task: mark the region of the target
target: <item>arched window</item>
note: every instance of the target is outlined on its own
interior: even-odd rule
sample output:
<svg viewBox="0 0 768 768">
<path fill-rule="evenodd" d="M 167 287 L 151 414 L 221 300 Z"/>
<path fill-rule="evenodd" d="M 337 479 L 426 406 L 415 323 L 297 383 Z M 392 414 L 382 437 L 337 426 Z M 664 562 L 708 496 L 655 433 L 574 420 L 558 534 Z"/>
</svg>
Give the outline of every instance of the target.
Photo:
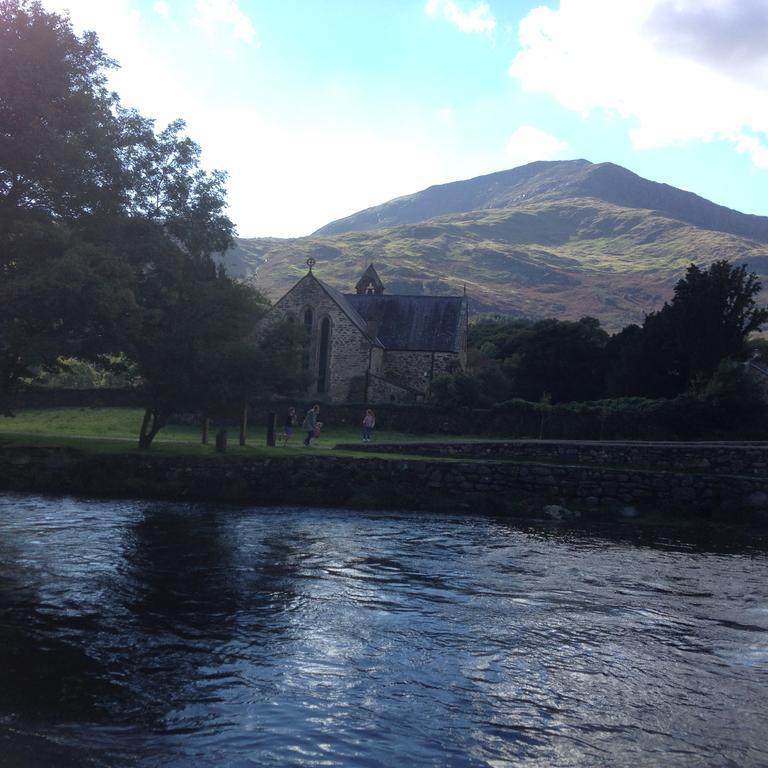
<svg viewBox="0 0 768 768">
<path fill-rule="evenodd" d="M 320 322 L 320 333 L 318 359 L 317 390 L 318 393 L 326 393 L 328 385 L 328 373 L 330 353 L 330 338 L 331 334 L 330 319 L 326 317 Z"/>
<path fill-rule="evenodd" d="M 303 317 L 303 322 L 306 333 L 306 339 L 304 343 L 303 358 L 303 366 L 305 370 L 310 370 L 310 364 L 314 314 L 311 307 L 307 307 L 304 312 Z"/>
</svg>

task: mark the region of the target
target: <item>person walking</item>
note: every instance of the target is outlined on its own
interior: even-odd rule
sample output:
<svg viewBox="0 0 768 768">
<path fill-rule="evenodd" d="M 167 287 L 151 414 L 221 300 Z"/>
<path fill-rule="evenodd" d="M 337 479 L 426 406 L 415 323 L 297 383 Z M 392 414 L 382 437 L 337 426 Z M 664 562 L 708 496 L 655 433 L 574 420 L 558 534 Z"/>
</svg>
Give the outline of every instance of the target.
<svg viewBox="0 0 768 768">
<path fill-rule="evenodd" d="M 282 436 L 283 443 L 283 447 L 286 447 L 292 436 L 296 420 L 296 413 L 294 407 L 289 407 L 285 417 Z"/>
<path fill-rule="evenodd" d="M 319 404 L 314 404 L 307 412 L 302 424 L 302 430 L 307 434 L 302 444 L 306 447 L 310 447 L 310 442 L 316 431 L 320 409 Z"/>
<path fill-rule="evenodd" d="M 362 424 L 362 438 L 363 442 L 370 442 L 373 430 L 375 426 L 375 415 L 372 409 L 370 408 L 366 410 Z"/>
</svg>

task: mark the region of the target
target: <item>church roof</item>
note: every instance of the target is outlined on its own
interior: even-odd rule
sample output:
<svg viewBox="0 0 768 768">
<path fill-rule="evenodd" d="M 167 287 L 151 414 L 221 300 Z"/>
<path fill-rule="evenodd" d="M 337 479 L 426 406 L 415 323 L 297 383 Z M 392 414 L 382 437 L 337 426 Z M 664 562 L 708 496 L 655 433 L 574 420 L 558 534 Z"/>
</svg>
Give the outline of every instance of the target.
<svg viewBox="0 0 768 768">
<path fill-rule="evenodd" d="M 464 312 L 465 299 L 461 297 L 351 294 L 340 294 L 363 320 L 376 322 L 377 336 L 386 348 L 394 350 L 458 352 Z"/>
<path fill-rule="evenodd" d="M 343 294 L 309 272 L 288 293 L 292 292 L 305 281 L 314 281 L 339 307 L 362 334 L 369 336 L 372 322 L 375 336 L 371 341 L 378 346 L 398 351 L 459 352 L 463 325 L 466 321 L 466 298 L 460 297 L 410 295 Z"/>
</svg>

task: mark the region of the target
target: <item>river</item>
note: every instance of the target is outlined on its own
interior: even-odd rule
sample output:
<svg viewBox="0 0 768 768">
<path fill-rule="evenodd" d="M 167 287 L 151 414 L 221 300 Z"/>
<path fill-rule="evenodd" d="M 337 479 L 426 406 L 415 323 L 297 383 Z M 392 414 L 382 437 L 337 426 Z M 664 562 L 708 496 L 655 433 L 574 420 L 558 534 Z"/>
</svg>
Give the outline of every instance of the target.
<svg viewBox="0 0 768 768">
<path fill-rule="evenodd" d="M 756 766 L 768 766 L 768 558 L 763 548 L 713 537 L 698 542 L 625 524 L 613 530 L 575 530 L 558 525 L 520 525 L 480 515 L 253 508 L 1 495 L 0 511 L 0 766 L 63 767 L 430 766 Z"/>
</svg>

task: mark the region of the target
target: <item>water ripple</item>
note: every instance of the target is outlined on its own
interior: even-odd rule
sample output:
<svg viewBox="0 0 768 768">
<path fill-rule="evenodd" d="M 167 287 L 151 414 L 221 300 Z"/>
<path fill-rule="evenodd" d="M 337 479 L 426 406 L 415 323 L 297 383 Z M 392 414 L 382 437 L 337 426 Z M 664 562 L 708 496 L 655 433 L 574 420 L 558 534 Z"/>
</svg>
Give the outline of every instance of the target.
<svg viewBox="0 0 768 768">
<path fill-rule="evenodd" d="M 185 504 L 147 504 L 7 495 L 0 498 L 0 746 L 10 766 L 106 766 L 501 766 L 523 762 L 535 766 L 768 765 L 763 725 L 768 689 L 768 560 L 759 552 L 705 550 L 664 537 L 657 546 L 551 528 L 521 530 L 487 517 L 300 509 L 234 509 Z"/>
</svg>

